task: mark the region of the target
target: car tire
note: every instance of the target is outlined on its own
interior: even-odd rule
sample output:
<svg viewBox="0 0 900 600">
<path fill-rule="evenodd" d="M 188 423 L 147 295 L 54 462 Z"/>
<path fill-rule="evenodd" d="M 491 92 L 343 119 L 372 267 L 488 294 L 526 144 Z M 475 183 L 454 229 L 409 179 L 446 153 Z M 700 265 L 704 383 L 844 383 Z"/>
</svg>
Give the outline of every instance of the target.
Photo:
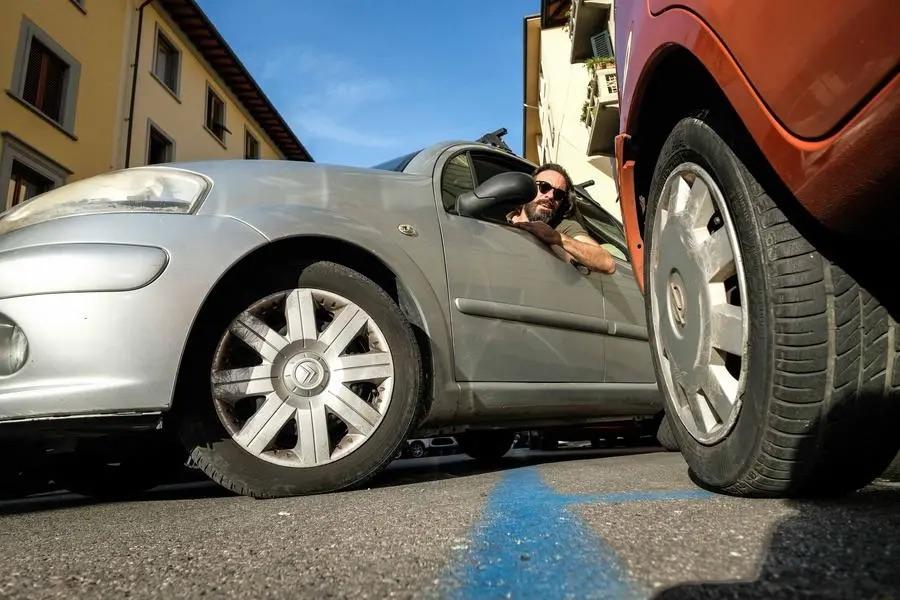
<svg viewBox="0 0 900 600">
<path fill-rule="evenodd" d="M 415 441 L 410 443 L 408 449 L 409 456 L 412 458 L 420 458 L 424 457 L 426 453 L 426 449 L 423 443 L 419 441 Z"/>
<path fill-rule="evenodd" d="M 486 463 L 493 463 L 498 461 L 509 452 L 515 440 L 515 432 L 509 431 L 470 431 L 457 437 L 460 447 L 464 453 L 476 460 Z"/>
<path fill-rule="evenodd" d="M 392 298 L 368 277 L 343 265 L 322 260 L 301 268 L 279 267 L 256 273 L 254 282 L 236 281 L 218 297 L 220 302 L 196 338 L 188 357 L 201 357 L 187 365 L 175 408 L 180 433 L 194 463 L 214 481 L 239 494 L 267 498 L 330 492 L 361 485 L 388 465 L 414 424 L 422 405 L 423 363 L 412 328 Z M 264 368 L 261 398 L 244 397 L 251 390 L 245 380 L 238 389 L 229 387 L 237 370 L 222 361 L 223 355 L 249 361 L 248 351 L 261 366 L 236 365 L 240 368 Z M 355 373 L 388 368 L 381 380 L 365 380 L 366 389 L 346 393 L 361 380 L 350 378 L 351 362 L 344 359 L 362 343 L 365 362 L 354 363 Z M 275 352 L 248 332 L 266 318 L 264 336 L 282 348 Z M 387 354 L 389 366 L 369 367 L 370 358 Z M 328 334 L 328 326 L 339 321 L 348 333 L 345 337 L 342 329 Z M 230 409 L 230 395 L 242 396 Z M 253 351 L 242 335 L 258 346 Z M 292 323 L 286 315 L 296 315 Z"/>
<path fill-rule="evenodd" d="M 731 148 L 751 145 L 710 119 L 685 118 L 675 126 L 663 146 L 653 176 L 647 209 L 645 291 L 652 356 L 675 438 L 696 480 L 712 490 L 743 496 L 832 495 L 854 490 L 866 485 L 883 470 L 900 446 L 900 328 L 885 308 L 840 267 L 823 256 L 798 229 L 798 217 L 790 219 L 769 193 L 779 193 L 773 183 L 765 189 Z"/>
<path fill-rule="evenodd" d="M 656 438 L 659 443 L 665 450 L 675 452 L 679 451 L 678 443 L 673 433 L 673 430 L 668 418 L 664 416 L 660 422 L 656 435 Z"/>
</svg>

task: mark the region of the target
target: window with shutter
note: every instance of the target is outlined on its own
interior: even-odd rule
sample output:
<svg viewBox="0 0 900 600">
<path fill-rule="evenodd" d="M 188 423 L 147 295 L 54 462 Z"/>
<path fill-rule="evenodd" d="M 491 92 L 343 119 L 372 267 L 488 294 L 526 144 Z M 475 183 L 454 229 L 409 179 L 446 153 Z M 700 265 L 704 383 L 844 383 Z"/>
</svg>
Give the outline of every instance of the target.
<svg viewBox="0 0 900 600">
<path fill-rule="evenodd" d="M 62 111 L 68 65 L 53 53 L 37 39 L 32 39 L 26 67 L 25 82 L 22 96 L 24 100 L 58 123 L 62 123 Z"/>
<path fill-rule="evenodd" d="M 178 85 L 180 61 L 180 52 L 159 30 L 157 33 L 156 48 L 154 59 L 153 72 L 159 80 L 174 93 L 177 94 L 178 90 Z"/>
<path fill-rule="evenodd" d="M 605 30 L 594 35 L 590 39 L 593 56 L 596 57 L 614 57 L 614 48 L 613 41 L 608 30 Z"/>
<path fill-rule="evenodd" d="M 245 148 L 244 159 L 260 159 L 260 149 L 258 140 L 247 131 L 245 134 Z"/>
<path fill-rule="evenodd" d="M 208 130 L 218 139 L 224 143 L 225 138 L 225 133 L 228 131 L 225 125 L 225 105 L 221 98 L 209 87 L 207 87 L 206 117 L 205 124 Z"/>
<path fill-rule="evenodd" d="M 150 122 L 148 129 L 147 163 L 148 165 L 172 162 L 174 159 L 174 142 L 157 127 Z"/>
<path fill-rule="evenodd" d="M 77 101 L 81 67 L 79 62 L 48 34 L 23 15 L 13 72 L 10 94 L 49 123 L 58 127 L 74 139 L 75 112 Z"/>
<path fill-rule="evenodd" d="M 50 190 L 53 186 L 53 181 L 27 166 L 19 161 L 13 160 L 7 192 L 6 203 L 6 208 L 11 208 L 33 197 Z"/>
<path fill-rule="evenodd" d="M 1 132 L 0 137 L 0 213 L 31 198 L 64 184 L 71 171 L 38 151 L 9 132 Z"/>
</svg>

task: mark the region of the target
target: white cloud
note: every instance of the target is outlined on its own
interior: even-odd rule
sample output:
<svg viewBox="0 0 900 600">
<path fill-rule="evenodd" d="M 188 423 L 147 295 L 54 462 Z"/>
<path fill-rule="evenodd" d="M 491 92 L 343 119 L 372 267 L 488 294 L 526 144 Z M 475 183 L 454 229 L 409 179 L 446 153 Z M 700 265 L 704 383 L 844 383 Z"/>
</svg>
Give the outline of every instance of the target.
<svg viewBox="0 0 900 600">
<path fill-rule="evenodd" d="M 382 77 L 373 77 L 344 57 L 335 54 L 317 53 L 290 46 L 264 61 L 260 77 L 267 85 L 290 84 L 295 91 L 295 99 L 288 105 L 287 120 L 302 133 L 302 137 L 317 138 L 359 147 L 385 148 L 397 145 L 396 139 L 371 132 L 371 124 L 355 122 L 364 108 L 369 109 L 373 103 L 390 101 L 395 95 L 391 81 Z"/>
<path fill-rule="evenodd" d="M 300 130 L 306 135 L 330 140 L 352 146 L 372 148 L 386 148 L 396 146 L 399 142 L 394 139 L 371 133 L 366 133 L 358 128 L 341 124 L 333 118 L 327 115 L 319 114 L 306 110 L 291 119 L 299 123 Z"/>
</svg>

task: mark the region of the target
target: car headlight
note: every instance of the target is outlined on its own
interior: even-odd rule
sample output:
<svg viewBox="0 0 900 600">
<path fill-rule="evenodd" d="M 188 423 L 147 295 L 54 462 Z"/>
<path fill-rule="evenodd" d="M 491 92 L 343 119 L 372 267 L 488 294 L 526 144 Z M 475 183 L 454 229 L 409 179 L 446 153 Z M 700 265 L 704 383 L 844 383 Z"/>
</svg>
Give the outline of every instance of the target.
<svg viewBox="0 0 900 600">
<path fill-rule="evenodd" d="M 212 186 L 210 180 L 194 172 L 164 167 L 142 167 L 112 172 L 81 180 L 44 193 L 0 215 L 0 235 L 34 224 L 71 215 L 124 212 L 192 213 Z"/>
</svg>

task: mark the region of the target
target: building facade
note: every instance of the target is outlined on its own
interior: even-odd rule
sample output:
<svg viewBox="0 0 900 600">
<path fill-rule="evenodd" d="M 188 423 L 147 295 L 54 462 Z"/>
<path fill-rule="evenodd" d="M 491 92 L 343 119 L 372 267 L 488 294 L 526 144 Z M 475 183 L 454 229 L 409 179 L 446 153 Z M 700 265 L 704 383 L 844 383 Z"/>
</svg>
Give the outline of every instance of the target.
<svg viewBox="0 0 900 600">
<path fill-rule="evenodd" d="M 524 156 L 533 162 L 553 162 L 561 164 L 568 170 L 576 184 L 592 180 L 594 184 L 586 190 L 608 212 L 621 219 L 615 177 L 614 138 L 618 131 L 618 100 L 614 59 L 614 38 L 613 0 L 541 0 L 541 14 L 524 19 Z"/>
<path fill-rule="evenodd" d="M 175 161 L 244 158 L 313 160 L 303 146 L 194 0 L 5 0 L 0 7 L 0 79 L 8 86 L 0 101 L 0 212 L 59 185 L 113 169 Z"/>
</svg>

